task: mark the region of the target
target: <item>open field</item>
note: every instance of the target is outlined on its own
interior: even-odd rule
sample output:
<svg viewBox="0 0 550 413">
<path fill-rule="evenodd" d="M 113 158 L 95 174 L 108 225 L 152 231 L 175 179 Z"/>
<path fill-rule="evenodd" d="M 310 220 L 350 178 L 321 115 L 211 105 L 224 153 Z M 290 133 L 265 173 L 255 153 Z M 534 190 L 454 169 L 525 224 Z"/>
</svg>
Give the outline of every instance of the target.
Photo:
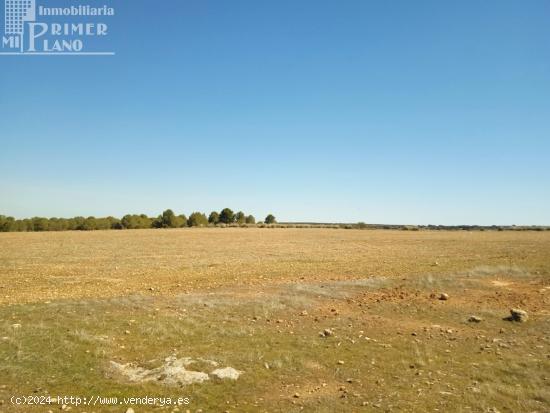
<svg viewBox="0 0 550 413">
<path fill-rule="evenodd" d="M 0 233 L 0 401 L 0 412 L 37 412 L 60 411 L 60 406 L 14 406 L 10 402 L 11 395 L 98 395 L 106 397 L 142 396 L 190 397 L 188 406 L 132 406 L 136 413 L 153 411 L 254 412 L 404 412 L 550 412 L 550 232 L 383 231 L 379 230 L 212 228 L 196 229 L 31 233 Z M 187 376 L 173 376 L 174 364 L 188 357 L 195 361 L 185 367 L 190 377 L 208 377 L 202 382 L 182 384 Z M 211 375 L 215 363 L 220 367 L 230 366 L 242 373 L 237 380 L 217 379 Z M 71 406 L 71 412 L 126 412 L 127 406 Z M 511 308 L 521 308 L 530 314 L 526 323 L 507 321 Z M 467 321 L 474 314 L 481 322 Z M 445 292 L 449 300 L 437 299 Z"/>
</svg>

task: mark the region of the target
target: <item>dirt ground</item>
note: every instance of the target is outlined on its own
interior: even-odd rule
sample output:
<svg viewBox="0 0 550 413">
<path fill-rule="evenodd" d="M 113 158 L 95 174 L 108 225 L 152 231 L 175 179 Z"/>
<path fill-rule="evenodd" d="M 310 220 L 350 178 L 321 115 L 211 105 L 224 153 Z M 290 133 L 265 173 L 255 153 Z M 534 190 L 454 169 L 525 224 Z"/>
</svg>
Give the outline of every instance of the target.
<svg viewBox="0 0 550 413">
<path fill-rule="evenodd" d="M 9 397 L 19 394 L 49 395 L 94 394 L 120 398 L 131 395 L 190 396 L 189 406 L 131 406 L 136 413 L 154 411 L 189 412 L 364 412 L 550 412 L 550 232 L 385 231 L 381 230 L 208 228 L 199 229 L 0 234 L 0 412 L 43 412 L 60 410 L 62 406 L 15 406 Z M 65 406 L 74 412 L 126 412 L 128 405 Z M 512 307 L 528 313 L 527 322 L 508 321 Z M 233 380 L 211 375 L 215 371 L 238 372 Z"/>
</svg>

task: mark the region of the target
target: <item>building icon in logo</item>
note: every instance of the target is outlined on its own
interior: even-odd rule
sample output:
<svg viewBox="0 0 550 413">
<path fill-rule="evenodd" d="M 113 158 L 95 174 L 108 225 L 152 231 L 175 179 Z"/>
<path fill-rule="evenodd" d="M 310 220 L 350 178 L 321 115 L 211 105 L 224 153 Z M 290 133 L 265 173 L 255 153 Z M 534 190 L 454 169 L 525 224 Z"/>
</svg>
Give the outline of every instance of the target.
<svg viewBox="0 0 550 413">
<path fill-rule="evenodd" d="M 11 41 L 9 42 L 14 46 L 22 48 L 23 42 L 23 37 L 25 30 L 24 22 L 31 21 L 35 21 L 36 15 L 36 0 L 5 0 L 5 33 Z"/>
<path fill-rule="evenodd" d="M 36 9 L 35 0 L 5 0 L 5 34 L 17 34 L 22 35 L 24 32 L 24 21 L 34 21 L 35 19 Z"/>
</svg>

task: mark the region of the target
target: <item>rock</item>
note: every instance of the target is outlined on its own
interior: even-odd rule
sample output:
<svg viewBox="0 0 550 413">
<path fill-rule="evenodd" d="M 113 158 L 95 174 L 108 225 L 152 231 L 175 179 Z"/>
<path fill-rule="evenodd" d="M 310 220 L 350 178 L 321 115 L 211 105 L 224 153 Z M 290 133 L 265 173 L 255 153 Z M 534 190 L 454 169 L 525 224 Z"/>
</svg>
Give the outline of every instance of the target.
<svg viewBox="0 0 550 413">
<path fill-rule="evenodd" d="M 511 315 L 510 319 L 512 320 L 510 321 L 524 322 L 528 320 L 528 315 L 526 311 L 519 309 L 511 309 L 510 311 Z"/>
<path fill-rule="evenodd" d="M 231 367 L 225 367 L 227 368 L 217 369 L 211 372 L 211 375 L 213 375 L 221 379 L 224 379 L 237 380 L 242 373 L 242 372 L 239 371 Z"/>
<path fill-rule="evenodd" d="M 309 313 L 305 310 L 301 312 L 300 315 L 303 316 L 307 316 L 308 314 Z"/>
<path fill-rule="evenodd" d="M 439 300 L 445 301 L 449 299 L 449 295 L 446 293 L 441 293 L 439 297 Z"/>
<path fill-rule="evenodd" d="M 471 315 L 468 319 L 469 322 L 478 323 L 482 321 L 483 319 L 480 317 L 475 315 Z"/>
<path fill-rule="evenodd" d="M 134 413 L 134 412 L 133 408 L 128 408 L 125 413 Z"/>
<path fill-rule="evenodd" d="M 154 382 L 170 386 L 178 386 L 196 383 L 201 383 L 209 379 L 209 375 L 203 372 L 188 370 L 185 368 L 195 361 L 189 358 L 178 359 L 175 357 L 168 357 L 163 365 L 150 370 L 133 364 L 120 364 L 111 360 L 111 367 L 114 372 L 123 376 L 132 382 Z"/>
<path fill-rule="evenodd" d="M 326 337 L 329 337 L 334 335 L 334 331 L 328 328 L 326 330 L 325 328 L 322 334 Z"/>
<path fill-rule="evenodd" d="M 295 398 L 300 398 L 300 394 L 298 393 L 296 393 L 292 396 Z"/>
<path fill-rule="evenodd" d="M 340 360 L 336 363 L 339 365 L 343 365 L 346 363 L 342 360 Z"/>
</svg>

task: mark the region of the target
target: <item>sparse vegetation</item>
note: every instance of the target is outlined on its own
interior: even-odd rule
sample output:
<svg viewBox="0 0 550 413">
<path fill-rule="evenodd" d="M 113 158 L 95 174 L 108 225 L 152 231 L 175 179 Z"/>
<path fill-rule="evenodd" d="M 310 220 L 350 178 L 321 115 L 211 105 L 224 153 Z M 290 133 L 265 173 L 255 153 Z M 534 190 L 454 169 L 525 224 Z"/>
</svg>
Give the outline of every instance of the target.
<svg viewBox="0 0 550 413">
<path fill-rule="evenodd" d="M 344 229 L 377 229 L 415 231 L 425 230 L 438 231 L 444 230 L 453 231 L 461 230 L 466 231 L 541 231 L 550 230 L 550 227 L 532 226 L 519 227 L 515 226 L 490 226 L 486 227 L 476 226 L 450 226 L 430 225 L 426 226 L 404 225 L 386 225 L 368 224 L 361 222 L 354 224 L 298 223 L 278 223 L 273 215 L 269 214 L 264 221 L 256 222 L 254 215 L 247 215 L 241 211 L 234 214 L 231 209 L 226 208 L 219 213 L 215 211 L 211 212 L 205 222 L 206 215 L 200 212 L 194 212 L 195 216 L 188 218 L 184 214 L 176 216 L 170 208 L 156 218 L 151 218 L 144 214 L 128 214 L 119 219 L 114 217 L 98 218 L 93 217 L 57 218 L 50 218 L 36 217 L 28 219 L 15 219 L 0 214 L 0 232 L 35 232 L 77 230 L 82 231 L 116 229 L 179 228 L 188 226 L 193 227 L 201 226 L 234 227 L 248 228 L 252 227 L 263 228 L 271 228 L 275 225 L 279 228 L 321 228 Z"/>
<path fill-rule="evenodd" d="M 146 395 L 169 398 L 180 394 L 191 395 L 190 411 L 288 412 L 425 411 L 500 411 L 529 412 L 550 410 L 550 393 L 546 384 L 550 364 L 547 333 L 550 329 L 546 294 L 550 272 L 548 251 L 550 232 L 487 231 L 469 234 L 447 231 L 333 231 L 331 226 L 325 229 L 278 228 L 269 224 L 271 230 L 201 229 L 186 232 L 153 230 L 10 234 L 0 234 L 0 338 L 1 410 L 7 413 L 36 410 L 18 408 L 9 403 L 10 394 L 87 395 L 92 392 L 111 397 Z M 162 377 L 154 382 L 132 382 L 112 369 L 113 361 L 119 366 L 129 363 L 153 370 L 173 356 L 203 361 L 190 368 L 206 372 L 211 367 L 203 360 L 214 360 L 243 372 L 237 381 L 212 380 L 187 386 L 170 387 Z M 120 413 L 120 406 L 102 406 L 91 411 Z M 511 310 L 521 315 L 523 322 L 507 321 Z M 134 406 L 136 413 L 157 409 Z M 59 410 L 48 406 L 40 411 Z"/>
</svg>

